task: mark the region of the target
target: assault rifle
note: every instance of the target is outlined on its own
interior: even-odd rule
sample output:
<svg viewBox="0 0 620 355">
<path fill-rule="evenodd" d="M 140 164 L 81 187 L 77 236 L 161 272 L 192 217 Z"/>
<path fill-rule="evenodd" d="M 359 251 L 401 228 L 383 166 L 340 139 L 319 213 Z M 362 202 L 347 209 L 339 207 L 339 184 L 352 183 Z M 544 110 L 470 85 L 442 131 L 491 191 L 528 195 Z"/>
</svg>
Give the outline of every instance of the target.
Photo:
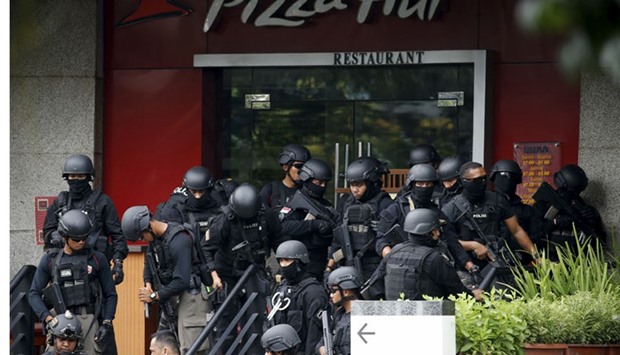
<svg viewBox="0 0 620 355">
<path fill-rule="evenodd" d="M 342 244 L 342 249 L 334 253 L 333 257 L 336 262 L 338 262 L 344 258 L 346 266 L 354 266 L 361 276 L 363 275 L 362 268 L 361 257 L 357 257 L 357 256 L 354 252 L 352 244 L 351 239 L 346 221 L 334 229 L 333 233 L 335 238 L 337 238 Z"/>
<path fill-rule="evenodd" d="M 57 280 L 52 281 L 42 292 L 43 299 L 46 305 L 47 306 L 54 309 L 57 314 L 64 314 L 67 310 L 62 293 Z"/>
<path fill-rule="evenodd" d="M 384 235 L 384 237 L 390 242 L 392 246 L 399 244 L 408 240 L 408 238 L 401 226 L 398 224 L 394 224 Z"/>
<path fill-rule="evenodd" d="M 455 220 L 458 220 L 463 217 L 465 218 L 478 237 L 485 242 L 485 244 L 488 249 L 488 254 L 492 260 L 488 262 L 499 272 L 504 272 L 509 271 L 511 267 L 519 265 L 513 254 L 504 247 L 498 250 L 497 241 L 491 241 L 487 235 L 483 232 L 477 222 L 473 217 L 470 211 L 464 208 L 456 201 L 455 205 L 462 214 Z"/>
<path fill-rule="evenodd" d="M 316 218 L 330 222 L 331 226 L 336 226 L 338 218 L 338 214 L 332 209 L 319 203 L 306 195 L 302 190 L 298 190 L 289 201 L 287 205 L 292 209 L 297 210 L 295 209 L 305 210 Z"/>
<path fill-rule="evenodd" d="M 586 221 L 584 221 L 583 217 L 579 211 L 563 199 L 560 196 L 547 182 L 542 182 L 537 190 L 532 197 L 537 202 L 546 202 L 551 205 L 543 217 L 548 220 L 554 220 L 557 214 L 561 211 L 567 214 L 575 223 L 577 228 L 587 235 L 591 236 L 595 234 Z"/>
<path fill-rule="evenodd" d="M 174 309 L 172 305 L 169 301 L 160 301 L 159 304 L 166 316 L 169 325 L 169 329 L 173 332 L 177 343 L 180 347 L 180 342 L 178 336 L 178 332 L 177 327 L 175 321 L 175 313 Z M 155 259 L 152 249 L 146 253 L 146 255 L 148 266 L 151 272 L 152 284 L 156 291 L 162 288 L 163 286 L 156 267 Z"/>
<path fill-rule="evenodd" d="M 329 315 L 327 310 L 323 310 L 321 315 L 322 323 L 323 336 L 324 344 L 326 352 L 325 351 L 326 355 L 333 355 L 333 347 L 332 336 L 330 328 L 329 319 Z"/>
</svg>

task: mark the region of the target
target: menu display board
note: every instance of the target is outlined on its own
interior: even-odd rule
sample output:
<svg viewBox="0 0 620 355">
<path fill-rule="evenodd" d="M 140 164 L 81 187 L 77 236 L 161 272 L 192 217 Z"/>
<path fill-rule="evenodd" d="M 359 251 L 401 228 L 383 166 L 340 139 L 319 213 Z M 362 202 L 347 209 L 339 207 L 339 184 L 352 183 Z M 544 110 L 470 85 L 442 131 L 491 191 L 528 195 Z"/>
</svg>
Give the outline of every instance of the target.
<svg viewBox="0 0 620 355">
<path fill-rule="evenodd" d="M 544 181 L 554 186 L 553 181 L 553 174 L 561 168 L 561 144 L 558 142 L 542 142 L 538 143 L 514 143 L 514 159 L 519 165 L 523 172 L 523 180 L 522 184 L 518 185 L 516 194 L 521 197 L 524 203 L 529 204 L 534 204 L 532 196 L 536 191 L 541 183 Z"/>
</svg>

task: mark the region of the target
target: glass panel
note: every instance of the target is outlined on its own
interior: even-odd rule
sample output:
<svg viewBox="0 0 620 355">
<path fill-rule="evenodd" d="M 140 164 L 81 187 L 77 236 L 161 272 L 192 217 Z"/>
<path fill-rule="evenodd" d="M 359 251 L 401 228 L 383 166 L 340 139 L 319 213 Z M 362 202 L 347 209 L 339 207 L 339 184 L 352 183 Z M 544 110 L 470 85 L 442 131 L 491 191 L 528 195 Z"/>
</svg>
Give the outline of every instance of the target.
<svg viewBox="0 0 620 355">
<path fill-rule="evenodd" d="M 222 172 L 240 182 L 251 182 L 259 188 L 268 181 L 282 178 L 283 173 L 276 160 L 283 144 L 298 143 L 307 146 L 315 157 L 325 160 L 333 168 L 335 163 L 335 142 L 341 146 L 341 173 L 345 169 L 344 155 L 345 143 L 350 145 L 349 163 L 357 156 L 358 142 L 363 142 L 365 153 L 367 141 L 371 143 L 373 156 L 388 162 L 390 168 L 407 168 L 409 151 L 415 144 L 428 143 L 435 145 L 441 156 L 459 154 L 466 158 L 471 158 L 473 111 L 473 65 L 423 65 L 403 67 L 313 68 L 261 68 L 225 69 L 223 73 L 224 108 L 222 145 L 223 149 Z M 438 92 L 464 91 L 464 107 L 437 107 Z M 271 108 L 266 110 L 245 109 L 245 94 L 269 94 Z M 333 197 L 333 182 L 329 187 L 326 197 Z"/>
</svg>

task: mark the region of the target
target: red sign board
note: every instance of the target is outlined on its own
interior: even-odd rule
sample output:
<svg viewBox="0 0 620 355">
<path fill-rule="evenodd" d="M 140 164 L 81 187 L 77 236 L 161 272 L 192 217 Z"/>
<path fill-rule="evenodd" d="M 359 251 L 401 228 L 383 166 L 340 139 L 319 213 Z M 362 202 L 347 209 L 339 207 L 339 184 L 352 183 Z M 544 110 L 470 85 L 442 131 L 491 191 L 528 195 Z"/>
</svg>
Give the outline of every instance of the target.
<svg viewBox="0 0 620 355">
<path fill-rule="evenodd" d="M 545 181 L 553 186 L 553 174 L 561 168 L 561 147 L 559 142 L 543 142 L 539 143 L 514 143 L 514 159 L 519 165 L 523 172 L 523 182 L 517 188 L 517 193 L 526 204 L 534 204 L 532 196 L 536 191 L 541 183 Z"/>
<path fill-rule="evenodd" d="M 55 200 L 58 196 L 40 196 L 35 198 L 35 245 L 44 245 L 43 230 L 43 225 L 45 220 L 46 214 L 48 208 Z"/>
</svg>

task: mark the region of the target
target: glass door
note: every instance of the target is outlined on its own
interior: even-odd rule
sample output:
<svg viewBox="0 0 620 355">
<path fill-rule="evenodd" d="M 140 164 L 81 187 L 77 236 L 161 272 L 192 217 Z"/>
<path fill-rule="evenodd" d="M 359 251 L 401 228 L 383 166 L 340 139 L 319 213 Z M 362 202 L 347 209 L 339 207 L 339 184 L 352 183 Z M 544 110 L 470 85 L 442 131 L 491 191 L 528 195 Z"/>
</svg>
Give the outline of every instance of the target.
<svg viewBox="0 0 620 355">
<path fill-rule="evenodd" d="M 312 153 L 313 157 L 322 159 L 335 169 L 337 159 L 339 164 L 334 176 L 344 173 L 345 165 L 358 157 L 360 141 L 363 148 L 361 154 L 366 156 L 370 146 L 370 155 L 387 162 L 390 169 L 408 169 L 409 150 L 418 143 L 432 143 L 443 157 L 459 153 L 466 158 L 471 157 L 473 97 L 473 65 L 425 65 L 423 66 L 367 68 L 294 68 L 224 69 L 225 116 L 221 122 L 224 128 L 222 172 L 240 182 L 250 182 L 259 188 L 268 181 L 283 178 L 277 159 L 282 146 L 291 143 L 304 144 Z M 335 185 L 331 183 L 326 197 L 333 199 Z M 450 99 L 452 93 L 461 93 L 458 99 Z M 344 186 L 344 179 L 339 179 L 338 186 Z M 336 160 L 336 142 L 340 150 Z M 345 155 L 347 145 L 349 152 Z"/>
</svg>

